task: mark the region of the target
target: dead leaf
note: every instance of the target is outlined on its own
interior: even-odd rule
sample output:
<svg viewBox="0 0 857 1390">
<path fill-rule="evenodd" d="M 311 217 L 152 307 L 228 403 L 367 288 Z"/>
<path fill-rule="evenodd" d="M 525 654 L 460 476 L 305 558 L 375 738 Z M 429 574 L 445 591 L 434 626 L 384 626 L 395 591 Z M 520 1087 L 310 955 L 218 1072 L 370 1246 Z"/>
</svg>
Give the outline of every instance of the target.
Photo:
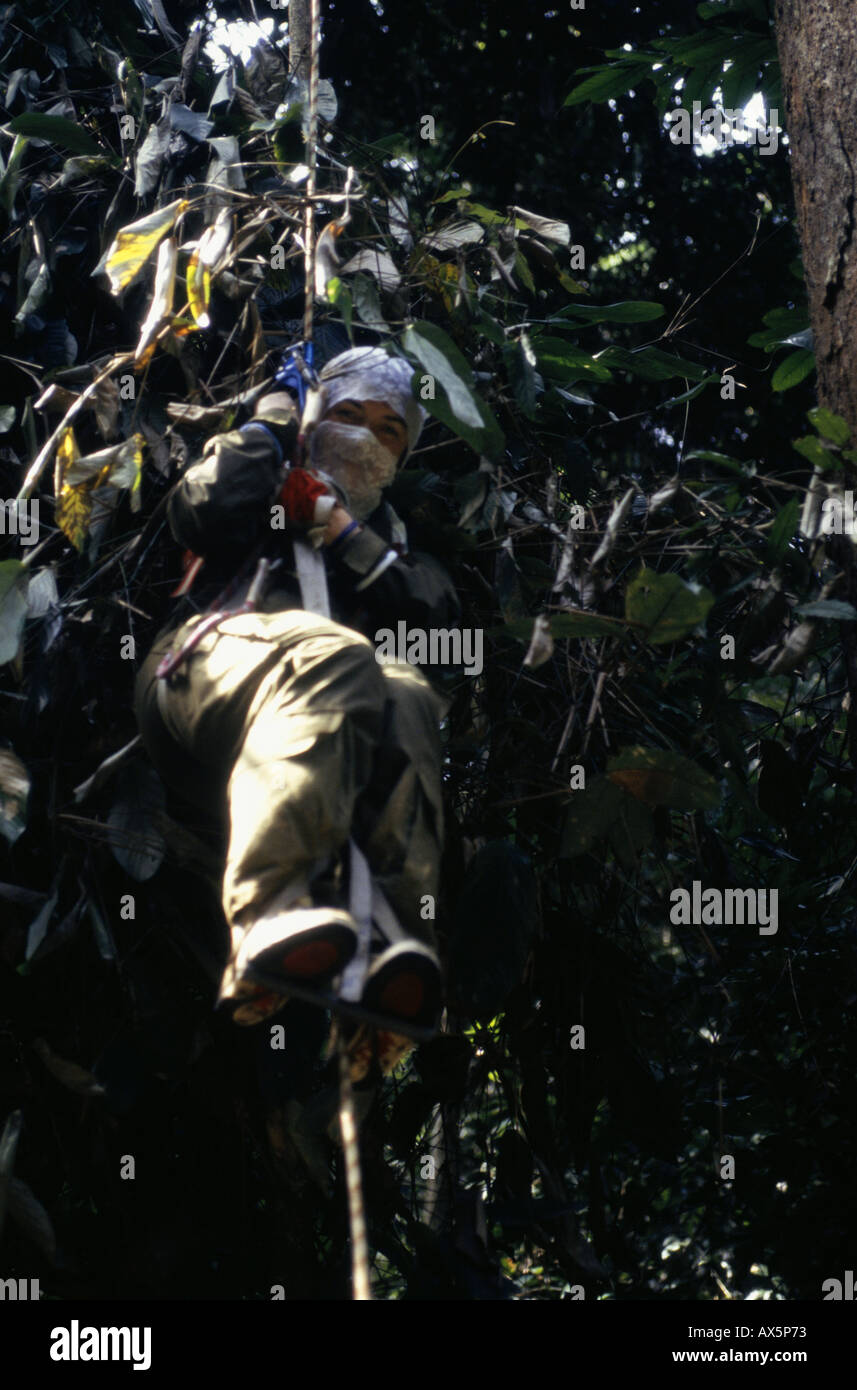
<svg viewBox="0 0 857 1390">
<path fill-rule="evenodd" d="M 177 264 L 177 245 L 173 236 L 162 240 L 159 248 L 153 296 L 135 351 L 135 366 L 142 368 L 147 364 L 154 352 L 158 335 L 163 326 L 168 323 L 172 313 Z"/>
<path fill-rule="evenodd" d="M 166 846 L 164 837 L 154 824 L 154 817 L 165 810 L 165 794 L 163 785 L 154 768 L 140 761 L 121 769 L 118 777 L 117 798 L 107 818 L 107 824 L 111 831 L 111 850 L 119 865 L 138 882 L 147 881 L 159 870 L 164 857 Z"/>
<path fill-rule="evenodd" d="M 0 1238 L 2 1234 L 9 1196 L 9 1191 L 22 1124 L 22 1114 L 19 1109 L 9 1114 L 0 1137 Z"/>
<path fill-rule="evenodd" d="M 56 888 L 28 928 L 27 945 L 24 960 L 29 961 L 33 956 L 47 933 L 48 926 L 58 900 L 58 891 Z"/>
<path fill-rule="evenodd" d="M 534 621 L 532 634 L 529 647 L 523 662 L 524 666 L 535 668 L 547 662 L 554 653 L 554 644 L 549 619 L 544 615 L 538 615 Z"/>
<path fill-rule="evenodd" d="M 8 1200 L 8 1214 L 30 1240 L 41 1252 L 51 1265 L 55 1265 L 56 1255 L 56 1236 L 48 1213 L 27 1184 L 18 1178 L 12 1178 L 9 1183 Z"/>
<path fill-rule="evenodd" d="M 92 1072 L 76 1063 L 58 1056 L 42 1038 L 36 1038 L 32 1045 L 34 1051 L 51 1075 L 67 1089 L 78 1095 L 89 1097 L 99 1096 L 105 1094 L 105 1088 L 95 1077 Z"/>
</svg>

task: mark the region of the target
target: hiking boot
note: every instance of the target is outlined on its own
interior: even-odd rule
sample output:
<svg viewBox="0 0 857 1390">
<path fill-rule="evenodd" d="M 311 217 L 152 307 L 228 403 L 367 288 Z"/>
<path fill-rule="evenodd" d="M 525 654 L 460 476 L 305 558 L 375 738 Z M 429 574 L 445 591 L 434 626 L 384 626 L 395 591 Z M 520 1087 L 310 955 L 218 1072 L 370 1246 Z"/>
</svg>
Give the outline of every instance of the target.
<svg viewBox="0 0 857 1390">
<path fill-rule="evenodd" d="M 232 1014 L 233 1021 L 246 1026 L 258 1023 L 278 1012 L 286 1001 L 289 981 L 320 987 L 338 975 L 354 954 L 357 944 L 357 927 L 349 913 L 336 908 L 299 906 L 260 917 L 245 933 L 224 975 L 219 998 L 239 1001 Z M 283 985 L 281 993 L 244 978 L 253 968 L 280 977 Z"/>
<path fill-rule="evenodd" d="M 360 1000 L 364 1007 L 389 1018 L 405 1020 L 424 1027 L 432 1027 L 437 1023 L 442 1001 L 442 982 L 438 960 L 434 951 L 417 941 L 405 939 L 387 947 L 371 960 Z"/>
</svg>

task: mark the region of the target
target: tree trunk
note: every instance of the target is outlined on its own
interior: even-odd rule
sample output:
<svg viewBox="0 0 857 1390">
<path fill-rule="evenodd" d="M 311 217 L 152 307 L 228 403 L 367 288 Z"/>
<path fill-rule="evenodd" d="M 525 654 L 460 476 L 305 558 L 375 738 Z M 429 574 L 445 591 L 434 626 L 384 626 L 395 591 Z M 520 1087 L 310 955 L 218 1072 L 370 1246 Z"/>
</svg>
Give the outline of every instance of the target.
<svg viewBox="0 0 857 1390">
<path fill-rule="evenodd" d="M 299 80 L 309 81 L 310 69 L 310 0 L 289 0 L 288 20 L 289 64 L 290 75 Z"/>
<path fill-rule="evenodd" d="M 793 184 L 818 373 L 818 401 L 844 418 L 857 438 L 857 246 L 855 235 L 855 195 L 857 191 L 857 109 L 853 100 L 857 84 L 857 9 L 852 5 L 829 0 L 776 0 L 776 27 L 791 150 Z"/>
</svg>

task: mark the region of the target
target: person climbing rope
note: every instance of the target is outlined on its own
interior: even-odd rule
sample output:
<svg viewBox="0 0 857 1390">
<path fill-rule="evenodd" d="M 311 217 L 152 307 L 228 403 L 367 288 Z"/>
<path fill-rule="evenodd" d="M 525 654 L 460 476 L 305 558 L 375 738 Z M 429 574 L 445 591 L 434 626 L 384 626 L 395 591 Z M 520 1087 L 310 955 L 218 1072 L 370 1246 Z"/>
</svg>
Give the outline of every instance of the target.
<svg viewBox="0 0 857 1390">
<path fill-rule="evenodd" d="M 373 924 L 372 954 L 359 1002 L 368 1010 L 418 1026 L 435 1026 L 441 1003 L 441 977 L 432 922 L 443 834 L 440 725 L 446 702 L 414 665 L 376 660 L 372 637 L 401 620 L 414 628 L 456 627 L 461 611 L 449 575 L 432 556 L 408 552 L 406 528 L 382 495 L 418 440 L 426 414 L 410 392 L 410 365 L 378 348 L 360 347 L 335 356 L 319 374 L 306 467 L 289 466 L 301 421 L 291 392 L 276 390 L 259 400 L 251 423 L 208 439 L 201 458 L 186 470 L 169 496 L 167 514 L 172 536 L 189 553 L 180 609 L 157 638 L 136 679 L 135 710 L 142 741 L 163 779 L 200 807 L 224 806 L 229 821 L 222 899 L 232 943 L 219 994 L 238 1023 L 252 1026 L 280 1010 L 292 986 L 323 987 L 340 974 L 356 950 L 357 930 L 343 886 L 343 850 L 351 838 L 364 854 L 373 878 L 395 914 L 393 927 Z M 306 609 L 299 582 L 295 540 L 308 538 L 324 558 L 331 618 Z M 254 970 L 278 981 L 277 990 L 253 983 Z"/>
</svg>

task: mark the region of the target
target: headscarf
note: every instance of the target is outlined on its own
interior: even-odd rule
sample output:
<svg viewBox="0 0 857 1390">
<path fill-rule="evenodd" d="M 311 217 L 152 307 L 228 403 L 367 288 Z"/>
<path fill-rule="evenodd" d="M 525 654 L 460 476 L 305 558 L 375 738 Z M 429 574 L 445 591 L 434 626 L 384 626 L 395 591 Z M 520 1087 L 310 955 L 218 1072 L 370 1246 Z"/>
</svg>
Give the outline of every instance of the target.
<svg viewBox="0 0 857 1390">
<path fill-rule="evenodd" d="M 319 374 L 321 398 L 316 418 L 323 418 L 329 410 L 345 399 L 359 401 L 374 400 L 384 402 L 402 418 L 407 428 L 408 444 L 402 460 L 408 456 L 417 443 L 427 413 L 414 397 L 411 390 L 412 367 L 404 358 L 390 356 L 382 348 L 362 346 L 341 353 L 329 360 Z"/>
</svg>

